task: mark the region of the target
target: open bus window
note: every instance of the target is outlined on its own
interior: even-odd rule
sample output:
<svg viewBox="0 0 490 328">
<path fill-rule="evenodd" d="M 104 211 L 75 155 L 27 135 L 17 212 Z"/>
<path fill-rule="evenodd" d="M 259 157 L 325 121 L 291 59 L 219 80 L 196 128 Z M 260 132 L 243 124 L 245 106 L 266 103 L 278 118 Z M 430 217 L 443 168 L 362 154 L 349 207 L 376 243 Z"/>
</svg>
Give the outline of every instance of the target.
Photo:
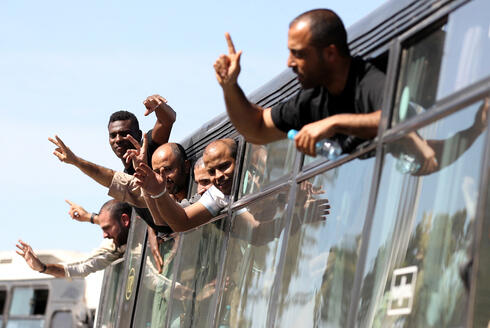
<svg viewBox="0 0 490 328">
<path fill-rule="evenodd" d="M 490 2 L 483 0 L 476 0 L 464 6 L 450 15 L 446 23 L 433 26 L 416 36 L 405 45 L 402 55 L 400 73 L 395 102 L 395 111 L 391 125 L 395 125 L 427 110 L 441 99 L 488 76 L 490 69 L 485 55 L 490 51 L 490 37 L 488 33 L 490 26 L 488 15 L 490 8 Z"/>
<path fill-rule="evenodd" d="M 49 291 L 44 288 L 20 287 L 16 287 L 13 291 L 13 296 L 9 316 L 23 316 L 44 315 L 46 309 Z"/>
<path fill-rule="evenodd" d="M 3 318 L 4 313 L 5 303 L 6 303 L 7 291 L 5 290 L 0 290 L 0 320 L 2 316 Z"/>
<path fill-rule="evenodd" d="M 295 149 L 294 143 L 286 139 L 262 146 L 260 145 L 247 144 L 246 154 L 244 161 L 244 167 L 241 179 L 240 188 L 240 197 L 254 193 L 263 190 L 266 186 L 291 172 L 294 163 Z"/>
</svg>

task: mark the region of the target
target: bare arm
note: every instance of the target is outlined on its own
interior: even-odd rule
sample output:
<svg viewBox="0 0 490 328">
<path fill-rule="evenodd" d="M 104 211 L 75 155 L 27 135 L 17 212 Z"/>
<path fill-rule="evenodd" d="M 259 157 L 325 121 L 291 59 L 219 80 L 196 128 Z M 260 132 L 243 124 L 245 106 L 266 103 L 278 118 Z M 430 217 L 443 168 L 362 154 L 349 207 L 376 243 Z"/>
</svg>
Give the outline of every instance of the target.
<svg viewBox="0 0 490 328">
<path fill-rule="evenodd" d="M 186 231 L 202 224 L 210 220 L 213 216 L 202 204 L 198 203 L 192 205 L 184 209 L 172 199 L 166 191 L 162 194 L 162 191 L 166 189 L 166 179 L 152 170 L 148 165 L 141 163 L 137 169 L 135 174 L 136 182 L 145 192 L 145 199 L 156 225 L 162 225 L 167 224 L 176 232 Z M 155 199 L 150 195 L 161 195 Z"/>
<path fill-rule="evenodd" d="M 159 95 L 150 96 L 143 102 L 146 108 L 145 116 L 148 116 L 150 113 L 155 112 L 157 120 L 152 131 L 152 138 L 153 142 L 160 145 L 168 142 L 172 127 L 176 119 L 176 114 L 174 110 L 167 104 L 167 100 Z"/>
<path fill-rule="evenodd" d="M 315 122 L 305 125 L 295 137 L 295 142 L 299 151 L 311 156 L 316 156 L 315 145 L 318 141 L 326 138 L 330 138 L 336 134 L 352 135 L 360 138 L 367 139 L 374 138 L 377 134 L 379 124 L 381 116 L 381 110 L 379 110 L 374 112 L 366 114 L 337 114 Z"/>
<path fill-rule="evenodd" d="M 270 108 L 264 109 L 256 105 L 249 102 L 242 90 L 238 84 L 237 80 L 240 70 L 240 62 L 241 51 L 236 53 L 233 43 L 229 34 L 226 32 L 225 36 L 228 44 L 229 54 L 220 56 L 214 65 L 218 82 L 222 86 L 227 112 L 232 123 L 241 134 L 250 142 L 258 144 L 263 144 L 285 138 L 285 133 L 276 128 L 272 120 L 270 113 Z"/>
<path fill-rule="evenodd" d="M 32 249 L 31 246 L 19 239 L 19 243 L 15 246 L 21 251 L 15 251 L 22 257 L 23 257 L 27 264 L 35 271 L 41 272 L 47 274 L 57 277 L 65 277 L 65 271 L 63 265 L 59 264 L 46 264 L 42 263 Z"/>
<path fill-rule="evenodd" d="M 106 187 L 109 187 L 111 182 L 114 175 L 114 171 L 110 169 L 106 168 L 85 160 L 81 158 L 76 156 L 63 142 L 58 136 L 55 136 L 55 139 L 49 137 L 48 140 L 50 141 L 57 146 L 57 147 L 53 153 L 59 160 L 68 164 L 72 164 L 78 168 L 84 173 L 100 184 Z"/>
</svg>

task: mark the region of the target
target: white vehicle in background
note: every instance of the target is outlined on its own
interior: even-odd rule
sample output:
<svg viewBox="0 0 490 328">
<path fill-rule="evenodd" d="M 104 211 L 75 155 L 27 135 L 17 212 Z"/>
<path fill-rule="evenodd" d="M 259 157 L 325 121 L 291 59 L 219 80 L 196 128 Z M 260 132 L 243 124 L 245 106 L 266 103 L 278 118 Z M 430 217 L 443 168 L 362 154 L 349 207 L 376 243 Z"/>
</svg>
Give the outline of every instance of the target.
<svg viewBox="0 0 490 328">
<path fill-rule="evenodd" d="M 13 251 L 0 252 L 0 328 L 47 328 L 90 327 L 94 325 L 95 312 L 98 306 L 103 271 L 92 274 L 84 278 L 65 279 L 39 273 L 28 267 L 24 260 Z M 41 251 L 37 253 L 43 263 L 59 263 L 79 261 L 87 255 L 77 252 L 55 250 L 57 251 Z"/>
</svg>

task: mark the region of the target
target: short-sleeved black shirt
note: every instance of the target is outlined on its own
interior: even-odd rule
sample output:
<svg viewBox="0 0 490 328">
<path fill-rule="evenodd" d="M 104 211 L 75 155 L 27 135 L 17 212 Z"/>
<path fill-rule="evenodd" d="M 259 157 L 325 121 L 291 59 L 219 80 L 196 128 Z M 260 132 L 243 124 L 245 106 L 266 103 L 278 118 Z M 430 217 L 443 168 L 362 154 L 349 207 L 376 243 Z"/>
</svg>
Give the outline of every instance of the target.
<svg viewBox="0 0 490 328">
<path fill-rule="evenodd" d="M 137 214 L 152 228 L 157 232 L 164 233 L 170 233 L 174 231 L 168 226 L 160 226 L 155 224 L 149 210 L 146 208 L 142 208 L 134 207 Z M 148 163 L 151 163 L 151 159 L 154 152 L 160 145 L 156 143 L 152 140 L 152 130 L 147 131 L 148 145 L 148 150 L 147 157 Z M 136 172 L 131 164 L 129 168 L 124 170 L 125 173 L 132 175 Z"/>
<path fill-rule="evenodd" d="M 377 69 L 371 64 L 357 57 L 352 59 L 346 86 L 340 95 L 333 95 L 329 93 L 327 89 L 322 86 L 310 89 L 302 89 L 294 96 L 288 100 L 272 107 L 271 115 L 274 123 L 278 129 L 287 133 L 291 129 L 299 130 L 305 125 L 336 114 L 345 113 L 357 114 L 374 112 L 381 109 L 382 105 L 382 97 L 385 78 L 385 74 Z M 341 145 L 344 152 L 349 152 L 365 140 L 351 136 L 337 135 L 333 139 L 337 140 Z"/>
</svg>

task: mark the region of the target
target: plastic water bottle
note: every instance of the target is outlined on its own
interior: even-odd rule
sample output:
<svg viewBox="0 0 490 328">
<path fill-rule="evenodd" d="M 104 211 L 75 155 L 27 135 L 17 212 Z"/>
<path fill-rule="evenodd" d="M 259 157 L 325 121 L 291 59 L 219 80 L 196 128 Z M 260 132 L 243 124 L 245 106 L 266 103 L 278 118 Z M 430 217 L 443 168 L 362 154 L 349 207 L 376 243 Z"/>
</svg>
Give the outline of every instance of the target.
<svg viewBox="0 0 490 328">
<path fill-rule="evenodd" d="M 416 161 L 415 157 L 409 154 L 403 153 L 402 152 L 396 162 L 395 166 L 398 171 L 403 174 L 413 174 L 417 172 L 420 169 L 421 165 Z"/>
<path fill-rule="evenodd" d="M 332 140 L 326 139 L 317 142 L 315 148 L 316 154 L 327 158 L 332 161 L 338 158 L 342 154 L 342 149 L 338 142 Z M 288 139 L 293 140 L 298 132 L 297 130 L 291 129 L 288 133 Z"/>
<path fill-rule="evenodd" d="M 221 328 L 229 328 L 230 326 L 231 307 L 230 305 L 227 305 L 226 308 L 226 310 L 220 323 L 218 327 Z"/>
</svg>

